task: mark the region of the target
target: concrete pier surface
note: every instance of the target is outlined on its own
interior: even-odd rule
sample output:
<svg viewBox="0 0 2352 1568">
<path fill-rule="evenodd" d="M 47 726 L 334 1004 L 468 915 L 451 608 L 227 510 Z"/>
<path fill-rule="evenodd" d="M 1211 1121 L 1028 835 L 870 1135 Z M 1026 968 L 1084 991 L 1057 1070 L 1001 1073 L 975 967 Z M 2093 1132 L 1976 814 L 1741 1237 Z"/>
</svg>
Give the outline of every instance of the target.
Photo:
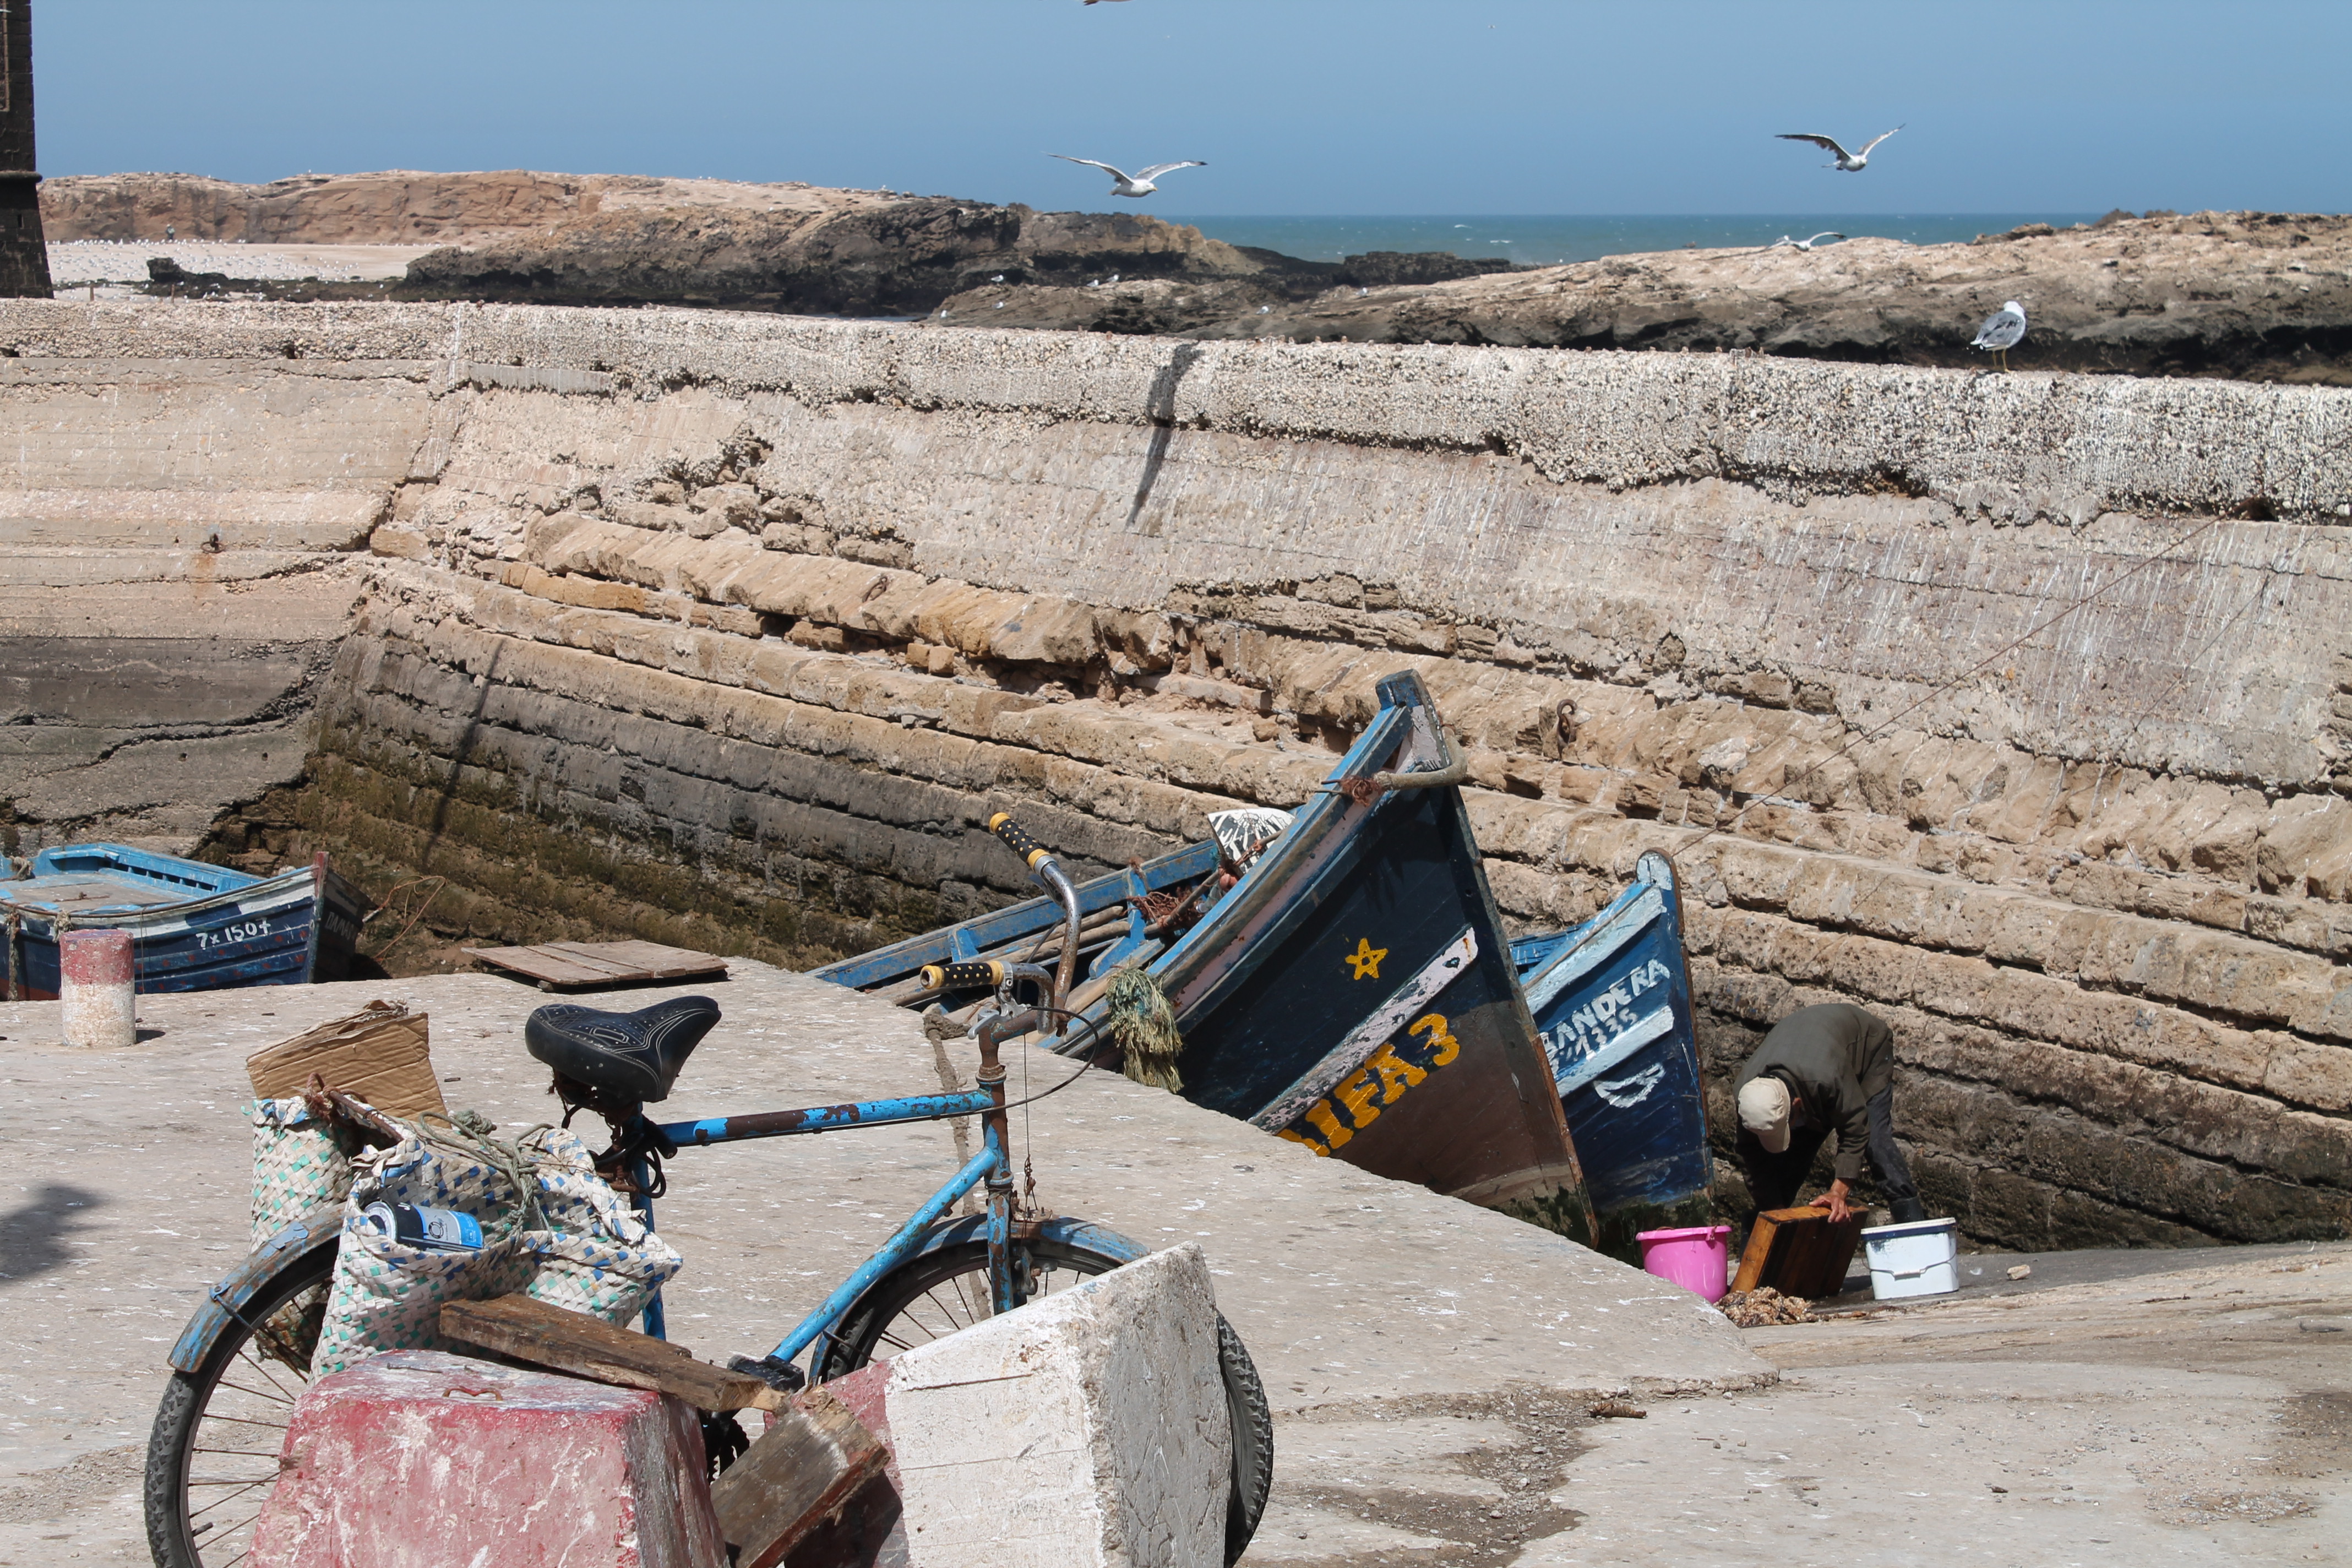
<svg viewBox="0 0 2352 1568">
<path fill-rule="evenodd" d="M 2177 1271 L 1742 1334 L 1693 1297 L 1511 1219 L 1355 1172 L 1116 1076 L 1094 1071 L 1013 1120 L 1045 1203 L 1156 1244 L 1198 1240 L 1277 1410 L 1276 1496 L 1248 1561 L 1278 1563 L 1747 1562 L 1801 1553 L 1864 1563 L 2101 1561 L 2154 1548 L 2179 1561 L 2330 1561 L 2352 1520 L 2343 1479 L 2352 1400 L 2352 1247 L 2147 1255 Z M 146 1561 L 136 1501 L 144 1443 L 169 1345 L 206 1286 L 246 1251 L 249 1144 L 244 1056 L 381 996 L 425 1010 L 450 1105 L 481 1109 L 510 1137 L 556 1110 L 520 1034 L 543 994 L 488 974 L 413 980 L 141 999 L 142 1042 L 110 1053 L 64 1049 L 57 1003 L 0 1006 L 7 1184 L 0 1224 L 0 1321 L 8 1323 L 0 1433 L 0 1564 Z M 667 1292 L 673 1337 L 707 1357 L 764 1350 L 954 1167 L 955 1129 L 931 1123 L 682 1152 L 658 1218 L 688 1266 Z M 665 1111 L 749 1110 L 931 1089 L 969 1077 L 970 1051 L 925 1042 L 912 1016 L 799 975 L 738 960 L 732 979 L 709 987 L 727 1016 L 698 1050 Z M 1013 1089 L 1043 1089 L 1070 1072 L 1066 1059 L 1014 1057 Z M 1645 1420 L 1594 1420 L 1589 1406 L 1611 1392 L 1649 1409 Z M 637 1007 L 686 988 L 583 997 L 593 1005 Z"/>
</svg>

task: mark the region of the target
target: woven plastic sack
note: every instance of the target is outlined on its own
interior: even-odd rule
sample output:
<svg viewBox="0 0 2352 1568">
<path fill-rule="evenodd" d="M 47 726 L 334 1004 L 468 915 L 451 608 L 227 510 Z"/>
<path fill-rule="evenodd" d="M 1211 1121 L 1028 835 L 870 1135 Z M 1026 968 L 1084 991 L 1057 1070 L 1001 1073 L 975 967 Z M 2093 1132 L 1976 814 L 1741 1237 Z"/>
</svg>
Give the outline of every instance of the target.
<svg viewBox="0 0 2352 1568">
<path fill-rule="evenodd" d="M 544 1226 L 522 1232 L 518 1246 L 538 1264 L 527 1293 L 543 1302 L 625 1327 L 642 1311 L 655 1291 L 682 1268 L 682 1258 L 641 1221 L 634 1208 L 595 1172 L 589 1149 L 576 1135 L 558 1127 L 543 1127 L 524 1134 L 516 1146 L 530 1163 Z"/>
<path fill-rule="evenodd" d="M 345 1199 L 354 1180 L 351 1158 L 362 1146 L 352 1128 L 320 1115 L 299 1096 L 251 1101 L 248 1113 L 254 1129 L 251 1242 L 256 1248 L 285 1226 L 315 1209 Z"/>
<path fill-rule="evenodd" d="M 429 1116 L 391 1148 L 354 1155 L 355 1180 L 345 1201 L 342 1228 L 325 1315 L 311 1365 L 314 1375 L 335 1372 L 384 1350 L 457 1348 L 438 1332 L 438 1310 L 448 1301 L 486 1300 L 523 1288 L 537 1262 L 519 1243 L 535 1207 L 525 1165 L 513 1147 L 488 1137 L 489 1124 L 467 1111 L 455 1123 Z M 485 1243 L 478 1251 L 443 1251 L 416 1247 L 362 1226 L 361 1216 L 376 1201 L 457 1210 L 475 1216 Z"/>
</svg>

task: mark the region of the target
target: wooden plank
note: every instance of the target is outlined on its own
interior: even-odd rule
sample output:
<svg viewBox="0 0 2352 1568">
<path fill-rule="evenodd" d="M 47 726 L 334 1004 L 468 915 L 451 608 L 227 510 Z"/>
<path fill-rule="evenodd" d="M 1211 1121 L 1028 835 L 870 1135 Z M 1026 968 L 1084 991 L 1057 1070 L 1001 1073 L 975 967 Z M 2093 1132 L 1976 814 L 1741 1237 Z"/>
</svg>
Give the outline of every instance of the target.
<svg viewBox="0 0 2352 1568">
<path fill-rule="evenodd" d="M 1805 1206 L 1762 1212 L 1757 1217 L 1730 1289 L 1740 1291 L 1769 1287 L 1788 1295 L 1814 1299 L 1839 1294 L 1858 1243 L 1864 1215 L 1856 1209 L 1844 1223 L 1832 1224 L 1825 1206 Z"/>
<path fill-rule="evenodd" d="M 543 954 L 553 956 L 612 978 L 636 978 L 646 973 L 644 965 L 635 963 L 618 961 L 599 950 L 599 946 L 568 942 L 541 944 L 534 951 Z"/>
<path fill-rule="evenodd" d="M 614 963 L 634 966 L 660 979 L 726 972 L 726 961 L 713 954 L 641 941 L 631 941 L 595 944 L 556 944 L 570 952 L 586 952 Z"/>
<path fill-rule="evenodd" d="M 632 941 L 608 943 L 558 942 L 499 949 L 463 949 L 468 955 L 491 965 L 515 972 L 551 986 L 596 986 L 633 982 L 726 974 L 726 961 L 714 955 L 648 942 Z"/>
<path fill-rule="evenodd" d="M 452 1302 L 442 1307 L 438 1322 L 444 1335 L 522 1362 L 620 1386 L 646 1389 L 675 1394 L 703 1410 L 786 1409 L 788 1397 L 759 1379 L 695 1360 L 684 1348 L 517 1293 L 485 1301 Z"/>
<path fill-rule="evenodd" d="M 582 965 L 567 956 L 534 947 L 491 950 L 465 949 L 468 955 L 498 967 L 504 968 L 552 985 L 583 985 L 611 984 L 614 977 L 608 973 Z"/>
<path fill-rule="evenodd" d="M 885 1467 L 887 1453 L 881 1443 L 843 1402 L 820 1388 L 794 1396 L 775 1422 L 711 1487 L 712 1502 L 737 1568 L 775 1568 L 798 1543 L 845 1506 Z"/>
</svg>

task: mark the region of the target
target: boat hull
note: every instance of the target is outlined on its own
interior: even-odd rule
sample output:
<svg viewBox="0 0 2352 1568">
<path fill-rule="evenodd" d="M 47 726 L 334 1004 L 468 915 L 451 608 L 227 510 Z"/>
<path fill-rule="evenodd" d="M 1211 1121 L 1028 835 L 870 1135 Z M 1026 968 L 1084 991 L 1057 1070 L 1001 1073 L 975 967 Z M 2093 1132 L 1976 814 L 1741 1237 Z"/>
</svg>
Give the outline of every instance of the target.
<svg viewBox="0 0 2352 1568">
<path fill-rule="evenodd" d="M 1520 984 L 1538 1029 L 1594 1208 L 1604 1222 L 1622 1216 L 1617 1227 L 1688 1221 L 1708 1203 L 1713 1179 L 1690 991 L 1671 865 L 1661 855 L 1646 854 L 1632 886 L 1592 921 L 1574 929 L 1514 943 Z"/>
<path fill-rule="evenodd" d="M 0 914 L 13 913 L 16 994 L 25 999 L 53 999 L 59 992 L 59 930 L 114 929 L 131 933 L 135 991 L 151 994 L 309 983 L 346 977 L 369 902 L 352 884 L 321 864 L 258 879 L 113 846 L 79 846 L 36 858 L 31 879 L 0 885 Z M 106 908 L 103 893 L 77 899 L 68 910 L 42 906 L 41 896 L 69 877 L 79 889 L 120 881 L 127 900 L 121 907 Z M 173 891 L 163 877 L 174 866 L 193 868 L 177 881 L 195 896 L 156 901 L 157 890 Z"/>
<path fill-rule="evenodd" d="M 1575 1237 L 1591 1234 L 1578 1163 L 1456 786 L 1382 786 L 1372 780 L 1435 772 L 1452 753 L 1420 679 L 1407 671 L 1380 682 L 1381 710 L 1323 789 L 1298 811 L 1291 826 L 1178 943 L 1147 966 L 1171 1003 L 1182 1037 L 1183 1097 L 1372 1173 L 1524 1215 Z"/>
</svg>

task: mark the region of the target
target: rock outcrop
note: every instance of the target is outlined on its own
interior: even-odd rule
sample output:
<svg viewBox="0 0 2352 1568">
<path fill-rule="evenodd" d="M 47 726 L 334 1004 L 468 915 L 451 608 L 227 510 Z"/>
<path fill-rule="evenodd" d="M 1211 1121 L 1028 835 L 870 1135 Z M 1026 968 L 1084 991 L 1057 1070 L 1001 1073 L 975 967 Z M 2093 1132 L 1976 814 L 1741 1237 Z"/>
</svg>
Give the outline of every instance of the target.
<svg viewBox="0 0 2352 1568">
<path fill-rule="evenodd" d="M 1983 366 L 1967 346 L 1979 321 L 2012 298 L 2025 304 L 2032 328 L 2010 360 L 2016 368 L 2239 377 L 2352 385 L 2352 217 L 2306 215 L 2211 213 L 2126 217 L 2058 232 L 2040 224 L 1965 244 L 1917 247 L 1864 237 L 1806 252 L 1789 247 L 1674 251 L 1499 273 L 1420 287 L 1338 288 L 1296 306 L 1238 299 L 1230 311 L 1193 310 L 1171 329 L 1202 337 L 1749 353 L 1860 363 Z M 1063 292 L 1058 301 L 1029 300 L 1004 312 L 1008 322 L 1076 326 L 1100 305 Z M 984 300 L 955 300 L 952 319 L 969 320 Z"/>
<path fill-rule="evenodd" d="M 691 206 L 715 213 L 793 209 L 821 214 L 888 201 L 887 194 L 831 189 L 793 183 L 776 184 L 635 176 L 553 174 L 531 171 L 444 173 L 397 170 L 352 174 L 304 174 L 260 184 L 244 184 L 190 174 L 149 174 L 63 176 L 46 181 L 40 189 L 44 226 L 50 240 L 163 240 L 168 226 L 181 239 L 261 244 L 402 245 L 483 243 L 550 228 L 602 213 Z"/>
<path fill-rule="evenodd" d="M 390 171 L 350 175 L 305 175 L 252 186 L 180 174 L 60 177 L 42 187 L 43 212 L 51 240 L 179 239 L 262 244 L 446 245 L 414 264 L 399 297 L 571 304 L 679 304 L 703 307 L 864 315 L 924 313 L 962 291 L 999 284 L 1050 288 L 1123 278 L 1172 279 L 1206 286 L 1219 310 L 1143 316 L 1116 330 L 1164 332 L 1272 301 L 1298 302 L 1329 287 L 1467 278 L 1508 264 L 1436 254 L 1375 253 L 1322 264 L 1204 238 L 1197 229 L 1138 214 L 1038 213 L 1027 207 L 812 185 L 510 171 L 448 174 Z"/>
<path fill-rule="evenodd" d="M 857 315 L 919 313 L 995 275 L 1057 280 L 1120 272 L 1215 279 L 1256 274 L 1264 269 L 1234 248 L 1187 227 L 1132 215 L 1039 214 L 1029 209 L 927 197 L 858 204 L 831 210 L 714 211 L 696 205 L 599 213 L 539 234 L 432 253 L 413 262 L 397 294 L 405 299 L 481 299 L 563 304 L 677 303 L 741 310 Z"/>
<path fill-rule="evenodd" d="M 188 442 L 234 427 L 247 383 L 290 400 L 336 386 L 376 411 L 338 447 L 382 507 L 369 584 L 324 691 L 308 776 L 224 816 L 214 851 L 271 862 L 316 846 L 373 883 L 445 876 L 429 920 L 446 931 L 503 940 L 626 933 L 805 963 L 1023 896 L 1021 870 L 982 826 L 1008 805 L 1081 867 L 1107 868 L 1195 837 L 1213 808 L 1300 801 L 1365 721 L 1380 674 L 1420 669 L 1469 755 L 1469 806 L 1502 909 L 1526 927 L 1581 919 L 1654 847 L 1679 863 L 1716 1128 L 1729 1131 L 1728 1074 L 1764 1027 L 1799 1003 L 1847 998 L 1880 1012 L 1898 1037 L 1897 1117 L 1931 1205 L 1986 1241 L 2070 1247 L 2346 1235 L 2352 1218 L 2352 396 L 2328 389 L 1798 363 L 1729 356 L 1184 342 L 640 311 L 434 307 L 81 306 L 0 306 L 0 341 L 61 452 L 106 454 L 154 442 L 153 419 L 92 389 L 174 375 L 223 390 L 178 412 Z M 68 476 L 104 499 L 115 470 L 100 455 Z"/>
</svg>

